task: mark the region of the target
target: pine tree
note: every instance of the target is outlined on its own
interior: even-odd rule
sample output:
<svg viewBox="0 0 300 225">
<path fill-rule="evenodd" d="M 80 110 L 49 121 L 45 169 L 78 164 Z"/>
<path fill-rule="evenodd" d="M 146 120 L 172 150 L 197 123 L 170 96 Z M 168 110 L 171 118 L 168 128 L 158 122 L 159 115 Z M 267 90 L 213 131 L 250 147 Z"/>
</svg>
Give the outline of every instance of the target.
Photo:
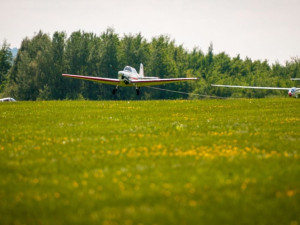
<svg viewBox="0 0 300 225">
<path fill-rule="evenodd" d="M 1 47 L 0 52 L 0 91 L 1 93 L 4 88 L 5 82 L 7 78 L 7 74 L 10 68 L 11 68 L 12 62 L 12 54 L 10 50 L 9 45 L 6 41 L 4 41 Z"/>
</svg>

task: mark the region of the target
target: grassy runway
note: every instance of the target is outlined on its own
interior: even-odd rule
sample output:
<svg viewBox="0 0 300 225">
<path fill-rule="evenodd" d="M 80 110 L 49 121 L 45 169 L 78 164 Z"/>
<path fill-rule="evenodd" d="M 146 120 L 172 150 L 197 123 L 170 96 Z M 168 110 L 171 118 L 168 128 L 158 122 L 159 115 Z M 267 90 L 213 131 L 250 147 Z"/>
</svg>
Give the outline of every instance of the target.
<svg viewBox="0 0 300 225">
<path fill-rule="evenodd" d="M 106 225 L 117 224 L 256 224 L 300 225 L 300 101 L 296 99 L 257 99 L 184 101 L 73 101 L 0 103 L 0 224 L 102 224 Z"/>
</svg>

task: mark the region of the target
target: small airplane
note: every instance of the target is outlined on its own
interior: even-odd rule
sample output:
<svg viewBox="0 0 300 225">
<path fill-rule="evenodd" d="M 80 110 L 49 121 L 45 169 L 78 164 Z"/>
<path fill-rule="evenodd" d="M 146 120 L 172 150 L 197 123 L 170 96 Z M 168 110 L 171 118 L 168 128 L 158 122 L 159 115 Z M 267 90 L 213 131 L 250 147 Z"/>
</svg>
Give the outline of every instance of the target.
<svg viewBox="0 0 300 225">
<path fill-rule="evenodd" d="M 2 98 L 1 97 L 0 102 L 15 102 L 17 101 L 13 98 L 11 97 L 5 97 L 7 98 Z"/>
<path fill-rule="evenodd" d="M 198 80 L 198 78 L 171 78 L 161 79 L 157 77 L 145 77 L 144 75 L 144 71 L 143 64 L 140 64 L 140 69 L 138 74 L 136 70 L 136 69 L 132 67 L 128 66 L 125 66 L 124 70 L 118 72 L 118 79 L 116 79 L 100 77 L 84 76 L 80 75 L 62 74 L 63 76 L 68 77 L 86 80 L 117 86 L 113 89 L 112 94 L 114 95 L 117 91 L 119 86 L 135 86 L 136 90 L 136 94 L 139 95 L 140 93 L 140 87 L 146 86 L 159 85 L 170 83 L 184 82 L 187 81 Z"/>
<path fill-rule="evenodd" d="M 220 87 L 237 88 L 254 89 L 258 89 L 275 90 L 288 90 L 288 94 L 290 97 L 294 97 L 298 98 L 298 96 L 300 93 L 300 88 L 293 87 L 291 88 L 275 87 L 268 87 L 252 86 L 245 86 L 229 85 L 222 85 L 216 84 L 212 84 L 210 85 L 216 87 Z"/>
</svg>

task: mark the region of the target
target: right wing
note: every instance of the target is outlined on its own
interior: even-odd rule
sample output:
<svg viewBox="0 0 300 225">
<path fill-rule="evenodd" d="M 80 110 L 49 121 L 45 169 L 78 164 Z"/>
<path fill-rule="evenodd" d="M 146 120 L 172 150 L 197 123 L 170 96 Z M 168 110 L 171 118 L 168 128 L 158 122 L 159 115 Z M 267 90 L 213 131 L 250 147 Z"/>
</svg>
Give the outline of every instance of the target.
<svg viewBox="0 0 300 225">
<path fill-rule="evenodd" d="M 139 87 L 145 86 L 160 85 L 170 83 L 175 83 L 189 81 L 194 80 L 198 80 L 198 78 L 169 78 L 163 79 L 155 78 L 147 79 L 147 77 L 145 77 L 146 79 L 131 80 L 131 83 L 134 84 Z"/>
<path fill-rule="evenodd" d="M 229 85 L 225 85 L 211 84 L 211 86 L 218 87 L 222 87 L 235 88 L 239 88 L 254 89 L 260 89 L 275 90 L 289 90 L 290 88 L 274 87 L 267 87 L 251 86 L 243 86 Z"/>
<path fill-rule="evenodd" d="M 62 74 L 63 76 L 68 77 L 79 79 L 92 81 L 106 84 L 114 85 L 118 85 L 120 84 L 120 80 L 118 79 L 106 78 L 100 77 L 84 76 L 78 75 Z"/>
</svg>

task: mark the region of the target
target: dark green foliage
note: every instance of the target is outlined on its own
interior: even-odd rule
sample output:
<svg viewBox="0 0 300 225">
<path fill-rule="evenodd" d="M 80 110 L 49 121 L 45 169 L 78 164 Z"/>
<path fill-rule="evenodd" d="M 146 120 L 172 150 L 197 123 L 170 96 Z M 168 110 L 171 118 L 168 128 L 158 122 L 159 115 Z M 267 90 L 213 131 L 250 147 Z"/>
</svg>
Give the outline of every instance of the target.
<svg viewBox="0 0 300 225">
<path fill-rule="evenodd" d="M 11 66 L 12 56 L 12 54 L 10 50 L 9 46 L 6 41 L 4 41 L 1 47 L 0 52 L 0 93 L 4 86 L 7 77 L 7 73 Z"/>
<path fill-rule="evenodd" d="M 109 27 L 107 30 L 99 35 L 82 31 L 73 32 L 69 37 L 63 32 L 55 32 L 52 38 L 40 31 L 31 40 L 25 37 L 11 68 L 11 54 L 5 41 L 0 53 L 0 78 L 1 90 L 5 86 L 4 95 L 11 96 L 19 100 L 80 99 L 102 100 L 107 99 L 163 99 L 186 98 L 196 98 L 196 96 L 191 96 L 170 92 L 165 92 L 151 89 L 143 88 L 141 96 L 137 97 L 133 88 L 121 88 L 115 97 L 111 94 L 112 86 L 62 77 L 61 73 L 66 73 L 115 78 L 118 71 L 123 69 L 127 65 L 134 66 L 138 71 L 140 63 L 144 64 L 145 76 L 157 76 L 162 78 L 177 77 L 196 77 L 200 78 L 198 82 L 193 82 L 177 84 L 170 84 L 165 88 L 180 91 L 203 95 L 213 95 L 229 97 L 253 97 L 258 98 L 277 95 L 284 96 L 288 95 L 285 91 L 214 88 L 209 85 L 213 83 L 237 85 L 268 86 L 289 87 L 295 86 L 294 82 L 290 81 L 290 77 L 300 77 L 300 58 L 293 58 L 284 65 L 277 63 L 271 65 L 266 61 L 253 61 L 249 58 L 243 59 L 238 55 L 232 58 L 223 52 L 215 55 L 212 42 L 206 53 L 196 48 L 189 52 L 181 46 L 177 46 L 168 36 L 160 36 L 153 38 L 150 43 L 140 34 L 126 34 L 121 38 Z"/>
</svg>

